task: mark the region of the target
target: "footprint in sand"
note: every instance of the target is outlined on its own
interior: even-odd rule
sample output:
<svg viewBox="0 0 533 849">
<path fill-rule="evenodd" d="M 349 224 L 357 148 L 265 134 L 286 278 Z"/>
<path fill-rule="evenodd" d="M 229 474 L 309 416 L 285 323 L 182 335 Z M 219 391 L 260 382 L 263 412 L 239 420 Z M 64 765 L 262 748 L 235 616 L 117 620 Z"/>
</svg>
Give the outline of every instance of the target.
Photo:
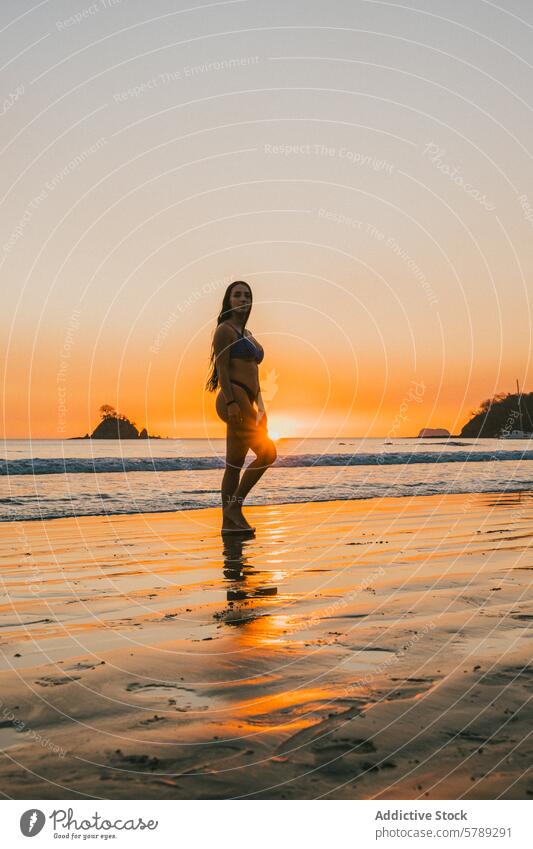
<svg viewBox="0 0 533 849">
<path fill-rule="evenodd" d="M 73 681 L 80 680 L 80 676 L 46 676 L 33 682 L 43 687 L 56 686 L 70 683 Z"/>
<path fill-rule="evenodd" d="M 140 724 L 146 726 L 152 725 L 152 724 L 166 721 L 164 717 L 158 716 L 156 713 L 154 716 L 141 721 Z"/>
<path fill-rule="evenodd" d="M 132 769 L 138 768 L 142 771 L 148 770 L 152 771 L 158 768 L 162 763 L 159 758 L 150 756 L 145 754 L 138 754 L 124 755 L 120 749 L 117 749 L 111 757 L 111 764 L 114 766 L 118 765 Z"/>
<path fill-rule="evenodd" d="M 346 753 L 354 751 L 357 753 L 365 753 L 376 752 L 376 748 L 374 744 L 371 740 L 344 738 L 337 740 L 332 740 L 311 745 L 311 749 L 315 752 L 329 755 Z"/>
<path fill-rule="evenodd" d="M 161 691 L 166 695 L 168 690 L 179 690 L 189 692 L 195 692 L 194 689 L 185 687 L 185 686 L 176 684 L 163 682 L 159 683 L 151 683 L 145 684 L 138 682 L 132 682 L 126 686 L 126 692 L 147 692 L 151 695 L 153 695 L 155 691 Z"/>
<path fill-rule="evenodd" d="M 205 696 L 197 693 L 195 689 L 179 684 L 165 683 L 151 683 L 145 684 L 138 682 L 131 682 L 126 687 L 126 691 L 141 697 L 144 701 L 148 700 L 153 707 L 160 707 L 161 710 L 170 708 L 166 706 L 172 706 L 173 710 L 181 713 L 205 711 L 209 708 L 205 703 Z M 169 698 L 170 691 L 180 698 Z"/>
</svg>

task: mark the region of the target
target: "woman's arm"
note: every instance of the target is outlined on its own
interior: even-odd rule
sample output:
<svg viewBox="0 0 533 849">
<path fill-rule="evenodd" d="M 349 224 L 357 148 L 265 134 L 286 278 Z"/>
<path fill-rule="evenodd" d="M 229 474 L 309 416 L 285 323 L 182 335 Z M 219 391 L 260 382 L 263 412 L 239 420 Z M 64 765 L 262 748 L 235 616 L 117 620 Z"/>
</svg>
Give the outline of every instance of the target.
<svg viewBox="0 0 533 849">
<path fill-rule="evenodd" d="M 233 396 L 233 390 L 229 375 L 230 349 L 233 340 L 233 336 L 230 329 L 226 326 L 222 324 L 217 327 L 215 332 L 213 342 L 219 385 L 223 395 L 224 399 L 228 405 L 228 416 L 230 420 L 240 420 L 241 416 L 239 407 Z"/>
</svg>

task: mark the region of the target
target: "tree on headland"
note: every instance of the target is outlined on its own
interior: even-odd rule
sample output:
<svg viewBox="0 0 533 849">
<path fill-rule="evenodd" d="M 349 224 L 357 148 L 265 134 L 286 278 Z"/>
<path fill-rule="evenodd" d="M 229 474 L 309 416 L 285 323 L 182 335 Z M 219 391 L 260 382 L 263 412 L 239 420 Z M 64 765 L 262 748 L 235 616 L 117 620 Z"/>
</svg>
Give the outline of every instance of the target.
<svg viewBox="0 0 533 849">
<path fill-rule="evenodd" d="M 482 415 L 486 413 L 490 410 L 493 405 L 503 400 L 508 397 L 508 393 L 499 393 L 490 398 L 483 400 L 477 410 L 471 412 L 471 415 L 474 416 Z"/>
<path fill-rule="evenodd" d="M 110 417 L 114 418 L 117 416 L 117 412 L 113 406 L 107 404 L 103 404 L 99 409 L 100 414 L 102 419 L 108 418 Z"/>
<path fill-rule="evenodd" d="M 533 392 L 522 394 L 500 393 L 482 401 L 478 409 L 471 413 L 472 417 L 463 427 L 459 436 L 473 438 L 477 437 L 496 438 L 507 435 L 514 430 L 521 429 L 520 419 L 522 419 L 524 431 L 533 431 Z"/>
</svg>

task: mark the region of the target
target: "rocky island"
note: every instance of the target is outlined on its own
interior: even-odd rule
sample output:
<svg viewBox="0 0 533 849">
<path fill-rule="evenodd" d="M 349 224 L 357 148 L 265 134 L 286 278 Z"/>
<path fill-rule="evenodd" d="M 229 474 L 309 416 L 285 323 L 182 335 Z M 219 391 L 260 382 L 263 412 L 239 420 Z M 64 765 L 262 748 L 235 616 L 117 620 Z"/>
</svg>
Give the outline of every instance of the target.
<svg viewBox="0 0 533 849">
<path fill-rule="evenodd" d="M 446 429 L 442 428 L 424 428 L 419 431 L 418 438 L 450 437 L 451 436 L 450 432 Z"/>
<path fill-rule="evenodd" d="M 134 422 L 125 416 L 119 413 L 110 405 L 105 404 L 100 407 L 101 420 L 91 435 L 87 434 L 81 438 L 100 439 L 161 439 L 161 436 L 148 434 L 146 427 L 139 431 Z"/>
</svg>

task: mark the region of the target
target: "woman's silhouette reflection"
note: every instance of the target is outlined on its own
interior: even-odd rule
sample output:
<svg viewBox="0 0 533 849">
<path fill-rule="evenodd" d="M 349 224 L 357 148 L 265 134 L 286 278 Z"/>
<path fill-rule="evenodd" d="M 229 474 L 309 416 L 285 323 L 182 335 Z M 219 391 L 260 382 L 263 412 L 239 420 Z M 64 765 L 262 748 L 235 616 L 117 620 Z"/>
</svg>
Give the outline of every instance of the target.
<svg viewBox="0 0 533 849">
<path fill-rule="evenodd" d="M 223 534 L 223 573 L 228 582 L 227 594 L 228 608 L 220 617 L 228 624 L 241 625 L 262 615 L 260 609 L 262 605 L 253 600 L 277 595 L 277 587 L 266 585 L 263 572 L 254 568 L 249 561 L 247 554 L 250 550 L 249 546 L 254 543 L 254 539 L 249 536 L 237 534 L 231 536 Z M 244 602 L 237 606 L 235 602 Z"/>
</svg>

